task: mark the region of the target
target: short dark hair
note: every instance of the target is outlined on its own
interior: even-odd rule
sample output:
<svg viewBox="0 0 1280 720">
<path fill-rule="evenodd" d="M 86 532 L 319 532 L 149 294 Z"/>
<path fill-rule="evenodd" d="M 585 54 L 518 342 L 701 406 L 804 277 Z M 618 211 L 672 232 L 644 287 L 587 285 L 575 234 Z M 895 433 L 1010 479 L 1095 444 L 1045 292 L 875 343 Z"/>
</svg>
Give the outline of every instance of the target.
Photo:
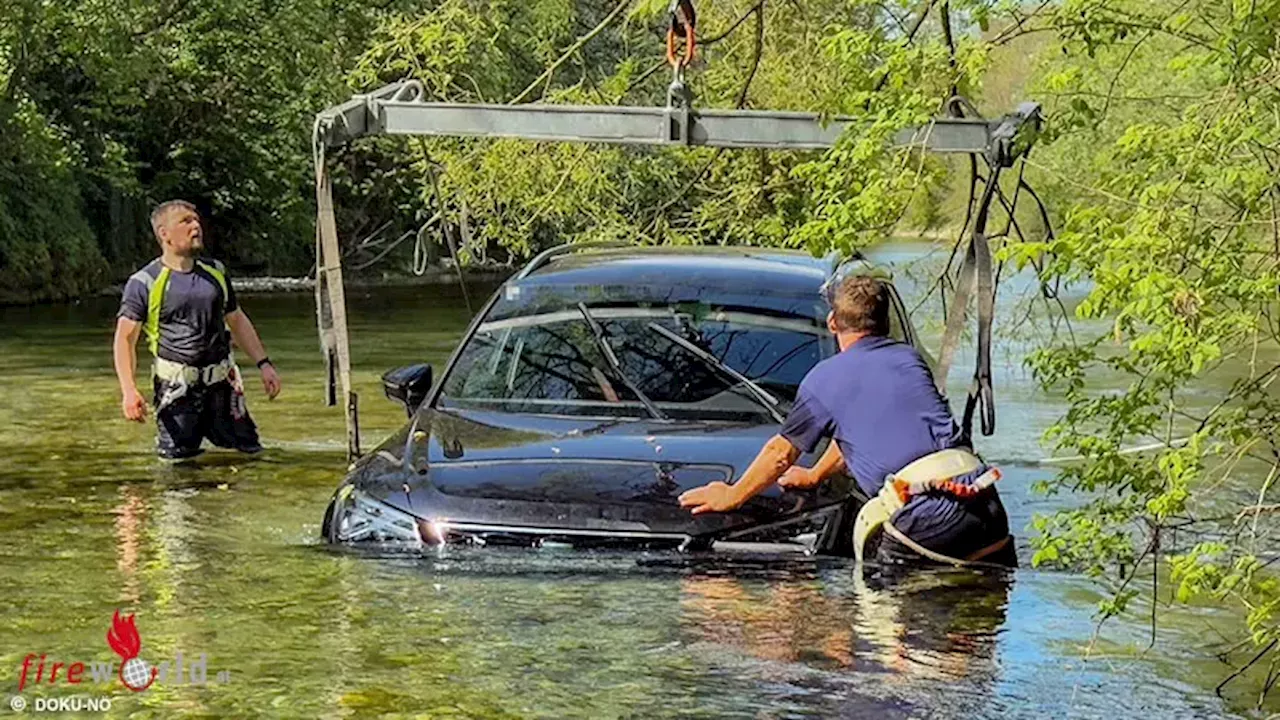
<svg viewBox="0 0 1280 720">
<path fill-rule="evenodd" d="M 874 335 L 889 335 L 889 291 L 886 283 L 876 278 L 864 275 L 854 275 L 845 279 L 836 290 L 832 297 L 831 304 L 837 328 L 842 332 L 864 332 Z"/>
<path fill-rule="evenodd" d="M 175 209 L 185 209 L 199 214 L 195 205 L 187 201 L 179 199 L 173 199 L 158 204 L 152 211 L 150 215 L 150 221 L 154 236 L 159 243 L 160 241 L 159 230 L 162 222 L 169 212 Z"/>
</svg>

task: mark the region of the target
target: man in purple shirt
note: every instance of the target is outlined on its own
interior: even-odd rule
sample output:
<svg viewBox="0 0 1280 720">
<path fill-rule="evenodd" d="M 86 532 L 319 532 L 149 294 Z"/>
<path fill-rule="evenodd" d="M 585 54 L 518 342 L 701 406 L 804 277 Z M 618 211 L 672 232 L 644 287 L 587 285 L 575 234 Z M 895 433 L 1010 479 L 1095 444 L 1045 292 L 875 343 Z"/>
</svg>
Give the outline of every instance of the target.
<svg viewBox="0 0 1280 720">
<path fill-rule="evenodd" d="M 937 389 L 931 371 L 914 347 L 888 337 L 890 295 L 879 279 L 855 274 L 839 283 L 829 298 L 832 308 L 827 322 L 842 352 L 815 365 L 802 382 L 794 405 L 780 433 L 769 440 L 735 485 L 718 482 L 684 492 L 679 501 L 695 514 L 732 510 L 776 482 L 792 488 L 813 486 L 845 467 L 869 498 L 882 491 L 886 478 L 918 460 L 942 450 L 964 448 L 964 440 L 946 402 Z M 1016 565 L 1005 512 L 993 486 L 966 497 L 935 488 L 912 494 L 888 523 L 908 539 L 907 545 L 886 532 L 876 552 L 881 562 L 924 559 L 909 543 L 950 558 Z M 792 467 L 801 453 L 813 452 L 825 437 L 834 439 L 814 468 Z M 979 464 L 975 470 L 945 480 L 968 487 L 989 469 Z"/>
</svg>

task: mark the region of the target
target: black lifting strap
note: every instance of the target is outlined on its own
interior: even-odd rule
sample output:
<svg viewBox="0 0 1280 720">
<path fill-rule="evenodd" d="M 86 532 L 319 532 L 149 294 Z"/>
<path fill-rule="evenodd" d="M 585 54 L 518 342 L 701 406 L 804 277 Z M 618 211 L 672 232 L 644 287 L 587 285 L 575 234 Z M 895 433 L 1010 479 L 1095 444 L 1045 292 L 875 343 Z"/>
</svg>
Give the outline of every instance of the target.
<svg viewBox="0 0 1280 720">
<path fill-rule="evenodd" d="M 945 393 L 946 379 L 965 319 L 969 296 L 977 291 L 978 337 L 976 363 L 961 426 L 964 441 L 972 446 L 973 417 L 976 410 L 981 409 L 981 429 L 984 436 L 991 436 L 995 430 L 995 411 L 991 367 L 991 340 L 994 311 L 995 287 L 991 252 L 986 229 L 991 204 L 998 191 L 1000 171 L 1014 164 L 1018 157 L 1026 153 L 1040 126 L 1040 109 L 1035 103 L 1024 103 L 1013 113 L 1004 117 L 991 133 L 989 149 L 984 155 L 989 170 L 974 221 L 973 233 L 957 278 L 957 287 L 947 316 L 936 381 L 939 390 Z M 963 116 L 962 105 L 977 115 L 972 105 L 959 96 L 948 101 L 948 108 L 955 116 Z M 973 185 L 977 178 L 977 157 L 971 156 L 971 201 Z M 1041 203 L 1042 217 L 1047 221 L 1047 215 Z M 1040 198 L 1031 191 L 1038 204 Z"/>
<path fill-rule="evenodd" d="M 682 39 L 687 39 L 686 28 L 692 29 L 696 27 L 696 11 L 691 0 L 672 0 L 668 8 L 671 24 L 670 30 L 678 37 Z"/>
<path fill-rule="evenodd" d="M 974 233 L 964 265 L 972 265 L 968 282 L 972 285 L 975 275 L 977 287 L 978 341 L 974 376 L 970 387 L 962 422 L 963 435 L 967 439 L 972 438 L 973 415 L 976 408 L 981 407 L 981 428 L 984 436 L 993 435 L 995 428 L 995 412 L 991 368 L 991 340 L 994 310 L 994 298 L 995 292 L 991 251 L 985 232 L 989 208 L 998 182 L 1001 167 L 997 164 L 993 166 L 987 182 L 975 221 Z M 960 272 L 965 272 L 963 265 Z"/>
<path fill-rule="evenodd" d="M 975 219 L 973 233 L 957 277 L 956 289 L 948 313 L 936 381 L 939 389 L 945 392 L 946 378 L 964 324 L 969 298 L 977 290 L 978 332 L 977 355 L 973 380 L 970 387 L 962 422 L 962 434 L 966 442 L 971 442 L 974 411 L 981 407 L 981 427 L 983 435 L 993 435 L 995 427 L 995 414 L 991 370 L 991 334 L 994 312 L 994 275 L 990 246 L 985 232 L 990 209 L 998 184 L 1001 165 L 994 162 L 985 183 Z"/>
</svg>

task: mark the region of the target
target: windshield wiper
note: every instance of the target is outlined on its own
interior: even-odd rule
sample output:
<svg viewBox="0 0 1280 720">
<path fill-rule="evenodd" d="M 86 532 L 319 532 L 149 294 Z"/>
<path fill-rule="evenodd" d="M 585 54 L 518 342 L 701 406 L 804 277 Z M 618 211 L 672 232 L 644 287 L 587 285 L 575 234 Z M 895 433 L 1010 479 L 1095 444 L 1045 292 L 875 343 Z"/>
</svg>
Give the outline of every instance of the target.
<svg viewBox="0 0 1280 720">
<path fill-rule="evenodd" d="M 785 424 L 785 419 L 777 409 L 778 399 L 749 378 L 726 364 L 714 355 L 671 330 L 651 321 L 647 326 L 688 351 L 711 367 L 730 377 L 745 387 L 758 402 L 780 424 Z"/>
<path fill-rule="evenodd" d="M 614 372 L 640 401 L 654 418 L 665 420 L 669 419 L 639 388 L 623 370 L 619 361 L 608 341 L 602 328 L 591 314 L 583 302 L 578 302 L 578 309 L 591 331 L 600 350 L 604 356 L 606 361 Z"/>
</svg>

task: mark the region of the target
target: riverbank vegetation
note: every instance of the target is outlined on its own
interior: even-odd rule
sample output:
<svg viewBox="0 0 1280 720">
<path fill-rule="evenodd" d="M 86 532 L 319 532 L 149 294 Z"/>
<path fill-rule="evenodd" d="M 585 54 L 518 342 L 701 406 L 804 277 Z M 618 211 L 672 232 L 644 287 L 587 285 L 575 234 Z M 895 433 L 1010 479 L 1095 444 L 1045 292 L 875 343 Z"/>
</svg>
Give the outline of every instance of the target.
<svg viewBox="0 0 1280 720">
<path fill-rule="evenodd" d="M 1174 600 L 1208 597 L 1240 607 L 1246 626 L 1239 643 L 1221 643 L 1224 660 L 1259 671 L 1258 704 L 1278 679 L 1280 586 L 1270 568 L 1277 558 L 1275 514 L 1280 507 L 1271 492 L 1280 468 L 1280 395 L 1274 386 L 1279 367 L 1280 201 L 1280 2 L 1196 2 L 1173 3 L 1073 2 L 1050 6 L 1015 25 L 1010 32 L 1051 32 L 1057 36 L 1053 53 L 1044 54 L 1036 88 L 1053 103 L 1057 137 L 1044 155 L 1062 223 L 1058 237 L 1004 249 L 1016 262 L 1045 253 L 1044 275 L 1092 284 L 1074 314 L 1106 323 L 1109 332 L 1048 345 L 1029 360 L 1044 387 L 1064 393 L 1070 409 L 1047 435 L 1056 448 L 1085 457 L 1045 485 L 1048 492 L 1078 491 L 1088 498 L 1078 509 L 1038 520 L 1037 561 L 1071 565 L 1119 578 L 1114 597 L 1103 606 L 1103 615 L 1122 611 L 1139 592 L 1157 593 L 1166 569 Z M 1102 396 L 1090 390 L 1089 378 L 1111 372 L 1130 380 L 1125 392 Z M 1154 443 L 1152 453 L 1127 453 L 1126 445 Z"/>
<path fill-rule="evenodd" d="M 366 140 L 331 157 L 344 248 L 354 267 L 409 267 L 437 257 L 442 224 L 459 229 L 465 262 L 508 261 L 562 240 L 620 239 L 657 243 L 749 243 L 848 251 L 902 230 L 960 231 L 969 166 L 886 146 L 894 131 L 936 117 L 955 93 L 995 116 L 1025 98 L 1044 103 L 1048 124 L 1024 171 L 1046 200 L 1056 232 L 1032 209 L 1017 212 L 1018 230 L 996 244 L 1001 261 L 1036 272 L 1046 293 L 1073 284 L 1088 294 L 1070 313 L 1049 301 L 1041 318 L 1064 315 L 1102 333 L 1057 328 L 1028 362 L 1047 390 L 1065 397 L 1069 408 L 1046 439 L 1058 453 L 1083 457 L 1041 488 L 1082 498 L 1076 508 L 1038 519 L 1035 562 L 1081 568 L 1111 583 L 1101 616 L 1123 612 L 1139 593 L 1183 601 L 1207 598 L 1242 608 L 1241 635 L 1219 648 L 1264 694 L 1280 677 L 1280 586 L 1274 578 L 1280 414 L 1277 298 L 1280 276 L 1280 0 L 841 1 L 733 0 L 699 5 L 701 54 L 689 77 L 698 106 L 792 109 L 861 116 L 867 124 L 827 154 L 699 150 L 675 152 L 478 140 Z M 18 0 L 0 21 L 0 302 L 72 297 L 120 277 L 153 253 L 144 220 L 150 203 L 176 195 L 198 200 L 209 220 L 214 250 L 243 272 L 306 273 L 313 241 L 309 142 L 311 117 L 350 94 L 408 77 L 420 79 L 434 101 L 664 104 L 670 73 L 662 60 L 665 0 L 449 0 L 346 5 L 299 0 L 276 3 L 46 3 Z M 1124 393 L 1091 392 L 1091 376 L 1126 378 Z M 1017 193 L 1015 173 L 1006 173 L 1006 194 Z"/>
<path fill-rule="evenodd" d="M 206 217 L 213 252 L 246 273 L 302 274 L 309 268 L 314 206 L 309 197 L 309 126 L 315 110 L 347 91 L 344 79 L 382 11 L 359 3 L 332 3 L 307 0 L 265 4 L 231 0 L 198 3 L 12 0 L 0 14 L 0 303 L 74 297 L 121 280 L 156 252 L 146 219 L 154 202 L 178 196 L 196 201 Z"/>
</svg>

